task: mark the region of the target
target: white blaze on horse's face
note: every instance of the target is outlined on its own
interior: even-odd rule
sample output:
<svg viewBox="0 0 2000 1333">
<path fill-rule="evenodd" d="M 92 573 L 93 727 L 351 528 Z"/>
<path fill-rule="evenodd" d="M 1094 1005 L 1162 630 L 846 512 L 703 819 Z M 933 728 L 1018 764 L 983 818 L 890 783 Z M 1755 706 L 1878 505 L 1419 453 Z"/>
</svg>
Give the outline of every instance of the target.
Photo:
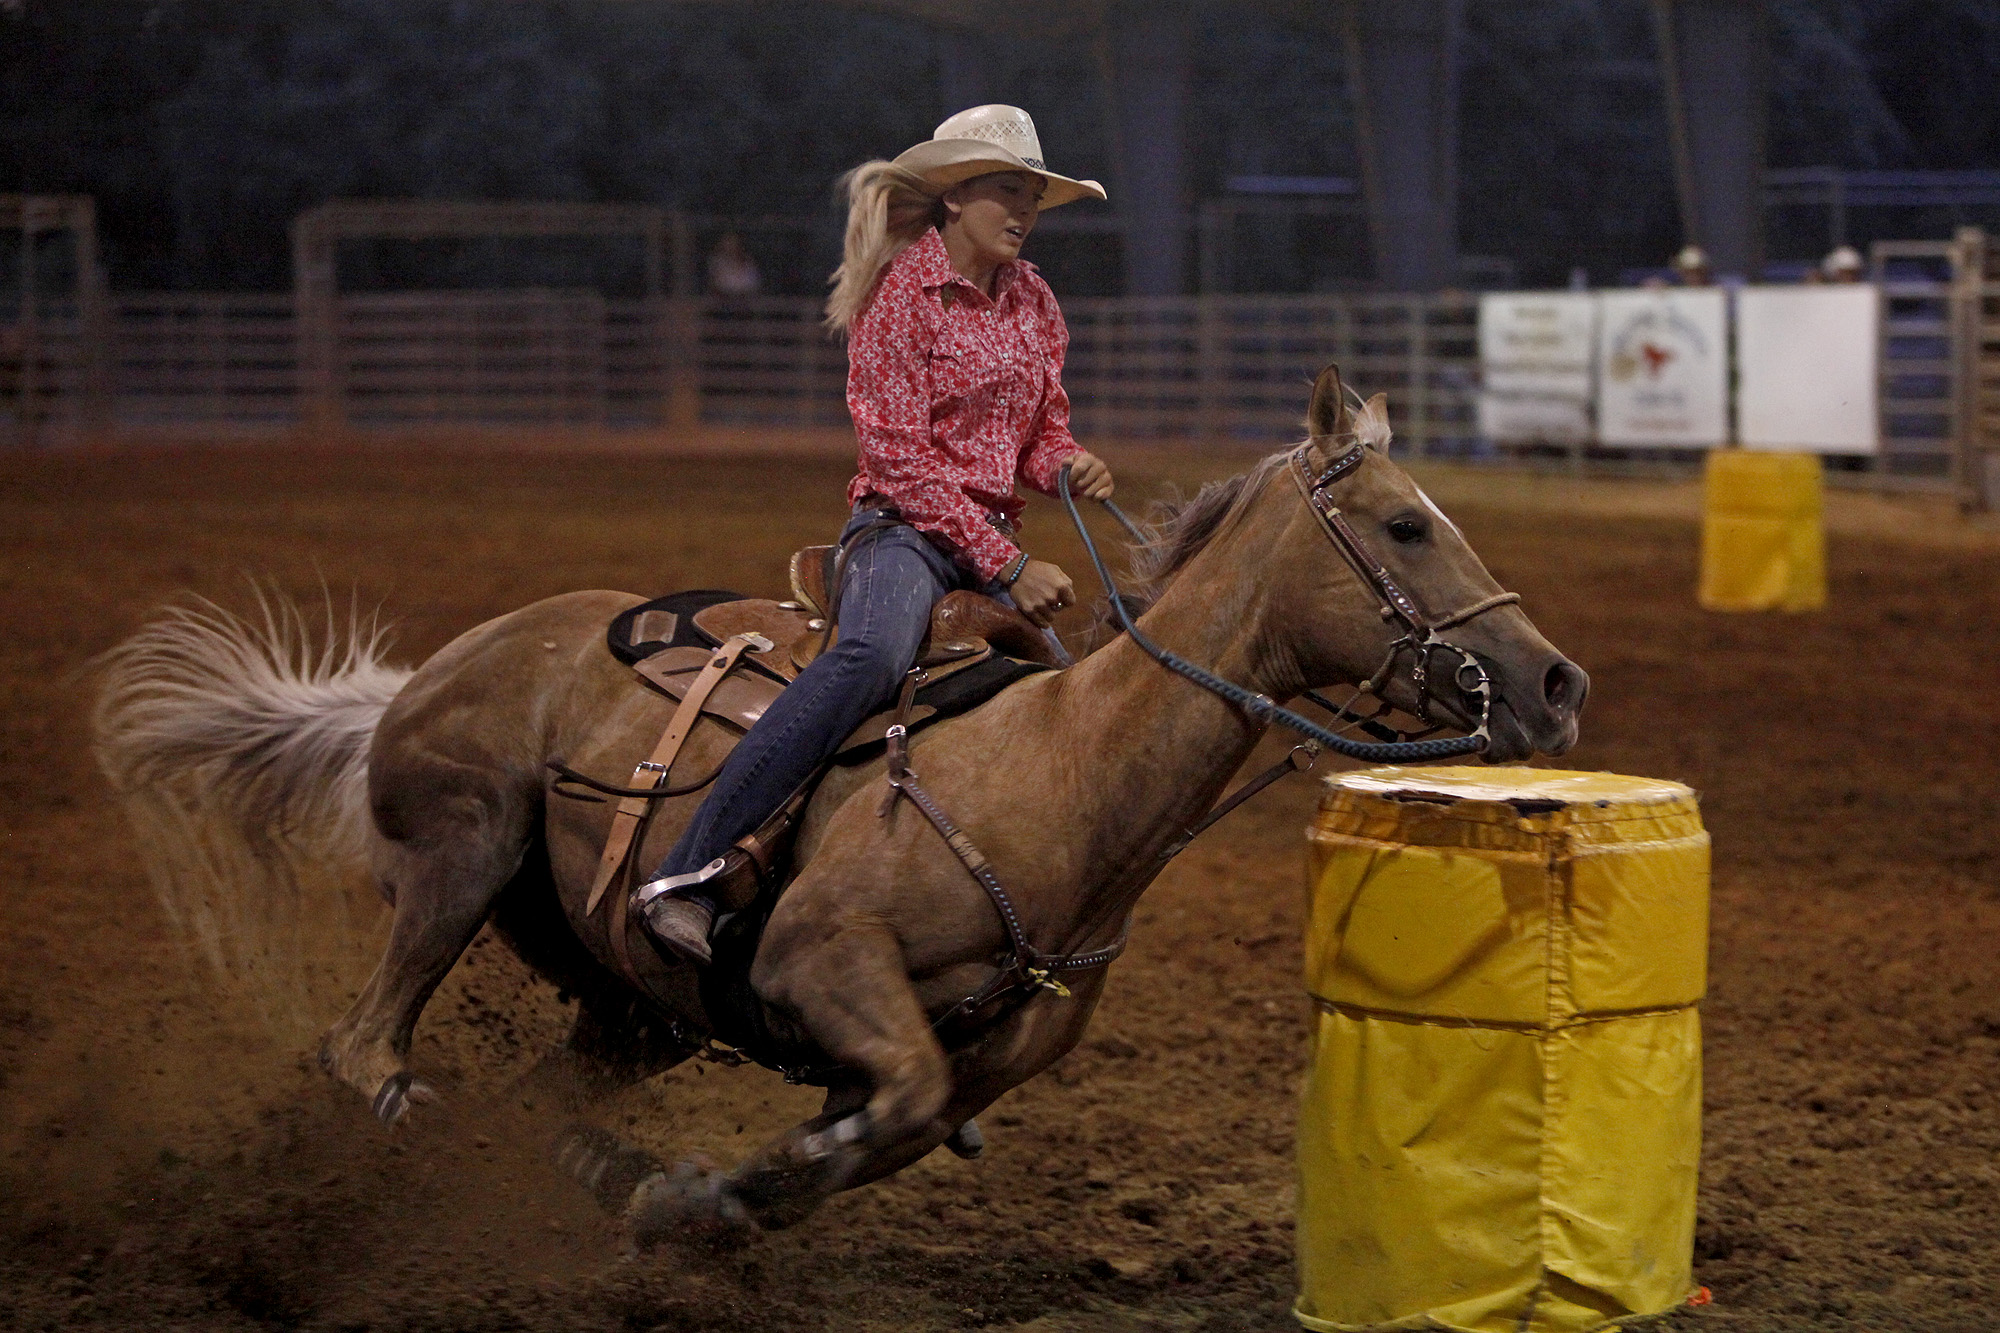
<svg viewBox="0 0 2000 1333">
<path fill-rule="evenodd" d="M 1355 435 L 1385 457 L 1389 456 L 1393 435 L 1388 419 L 1386 394 L 1379 393 L 1364 401 L 1350 390 L 1353 401 L 1351 418 Z M 1464 541 L 1464 535 L 1458 527 L 1412 478 L 1410 483 L 1426 507 L 1455 535 Z"/>
<path fill-rule="evenodd" d="M 1417 483 L 1412 479 L 1411 484 L 1427 508 L 1460 539 L 1464 541 L 1464 535 L 1458 527 Z"/>
</svg>

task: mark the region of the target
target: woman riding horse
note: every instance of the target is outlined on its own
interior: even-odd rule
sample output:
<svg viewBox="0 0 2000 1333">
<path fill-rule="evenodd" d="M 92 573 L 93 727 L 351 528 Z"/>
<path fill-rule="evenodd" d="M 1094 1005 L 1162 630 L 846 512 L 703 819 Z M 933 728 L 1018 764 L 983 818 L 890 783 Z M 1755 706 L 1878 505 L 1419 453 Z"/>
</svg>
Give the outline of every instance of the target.
<svg viewBox="0 0 2000 1333">
<path fill-rule="evenodd" d="M 704 964 L 723 883 L 749 871 L 750 857 L 735 845 L 804 782 L 861 721 L 888 703 L 917 656 L 935 602 L 957 588 L 1006 599 L 1044 628 L 1074 597 L 1071 581 L 1057 565 L 1030 557 L 1016 542 L 1021 504 L 1015 482 L 1053 496 L 1063 465 L 1072 465 L 1072 493 L 1097 500 L 1113 494 L 1109 468 L 1073 441 L 1060 373 L 1069 337 L 1052 290 L 1019 253 L 1041 210 L 1106 192 L 1096 183 L 1047 172 L 1032 119 L 1018 107 L 987 105 L 960 112 L 895 160 L 866 162 L 843 178 L 849 202 L 843 264 L 833 273 L 826 323 L 849 337 L 848 406 L 858 434 L 858 469 L 847 490 L 853 513 L 841 536 L 844 576 L 835 596 L 839 641 L 802 671 L 732 752 L 692 822 L 636 898 L 653 939 L 682 959 Z"/>
</svg>

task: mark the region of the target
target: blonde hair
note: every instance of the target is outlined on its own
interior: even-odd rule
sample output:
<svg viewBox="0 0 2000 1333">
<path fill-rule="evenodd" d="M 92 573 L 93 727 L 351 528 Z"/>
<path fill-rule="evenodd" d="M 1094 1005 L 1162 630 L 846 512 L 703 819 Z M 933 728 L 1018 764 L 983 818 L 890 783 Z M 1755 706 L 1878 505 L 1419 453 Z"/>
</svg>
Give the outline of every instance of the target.
<svg viewBox="0 0 2000 1333">
<path fill-rule="evenodd" d="M 836 188 L 846 194 L 849 206 L 842 263 L 828 279 L 832 290 L 826 305 L 825 326 L 835 333 L 845 333 L 867 305 L 882 271 L 927 229 L 942 222 L 941 192 L 915 173 L 884 159 L 864 163 L 843 175 Z"/>
</svg>

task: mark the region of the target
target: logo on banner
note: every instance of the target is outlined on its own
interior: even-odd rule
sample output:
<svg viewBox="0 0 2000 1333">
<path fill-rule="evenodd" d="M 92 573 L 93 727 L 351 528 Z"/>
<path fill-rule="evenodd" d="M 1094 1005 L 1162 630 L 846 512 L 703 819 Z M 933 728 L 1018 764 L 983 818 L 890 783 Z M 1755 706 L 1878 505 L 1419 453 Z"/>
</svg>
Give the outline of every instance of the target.
<svg viewBox="0 0 2000 1333">
<path fill-rule="evenodd" d="M 1604 293 L 1600 331 L 1600 436 L 1605 443 L 1704 446 L 1719 444 L 1726 436 L 1726 297 L 1717 289 L 1664 292 Z"/>
<path fill-rule="evenodd" d="M 1668 383 L 1667 394 L 1675 391 L 1665 372 L 1686 354 L 1698 361 L 1710 355 L 1710 349 L 1699 328 L 1676 309 L 1640 311 L 1629 317 L 1624 327 L 1614 331 L 1607 366 L 1608 377 L 1623 383 L 1638 379 L 1647 384 Z M 1664 406 L 1670 401 L 1662 395 L 1658 404 Z M 1646 402 L 1643 389 L 1637 399 Z"/>
</svg>

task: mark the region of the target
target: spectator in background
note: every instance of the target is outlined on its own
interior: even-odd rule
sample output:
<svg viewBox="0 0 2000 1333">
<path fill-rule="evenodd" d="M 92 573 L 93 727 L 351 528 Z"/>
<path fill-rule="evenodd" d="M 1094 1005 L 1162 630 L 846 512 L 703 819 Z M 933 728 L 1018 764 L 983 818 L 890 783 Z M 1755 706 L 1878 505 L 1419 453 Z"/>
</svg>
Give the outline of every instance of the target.
<svg viewBox="0 0 2000 1333">
<path fill-rule="evenodd" d="M 1713 275 L 1709 258 L 1701 247 L 1691 244 L 1684 247 L 1674 258 L 1672 266 L 1680 285 L 1688 287 L 1705 287 L 1713 285 Z"/>
<path fill-rule="evenodd" d="M 713 294 L 728 296 L 755 295 L 761 288 L 761 274 L 754 259 L 747 250 L 738 234 L 732 231 L 722 235 L 708 258 L 708 290 Z"/>
<path fill-rule="evenodd" d="M 1818 270 L 1820 279 L 1827 283 L 1857 283 L 1863 280 L 1865 268 L 1863 259 L 1855 248 L 1842 244 L 1828 253 L 1821 262 Z"/>
</svg>

